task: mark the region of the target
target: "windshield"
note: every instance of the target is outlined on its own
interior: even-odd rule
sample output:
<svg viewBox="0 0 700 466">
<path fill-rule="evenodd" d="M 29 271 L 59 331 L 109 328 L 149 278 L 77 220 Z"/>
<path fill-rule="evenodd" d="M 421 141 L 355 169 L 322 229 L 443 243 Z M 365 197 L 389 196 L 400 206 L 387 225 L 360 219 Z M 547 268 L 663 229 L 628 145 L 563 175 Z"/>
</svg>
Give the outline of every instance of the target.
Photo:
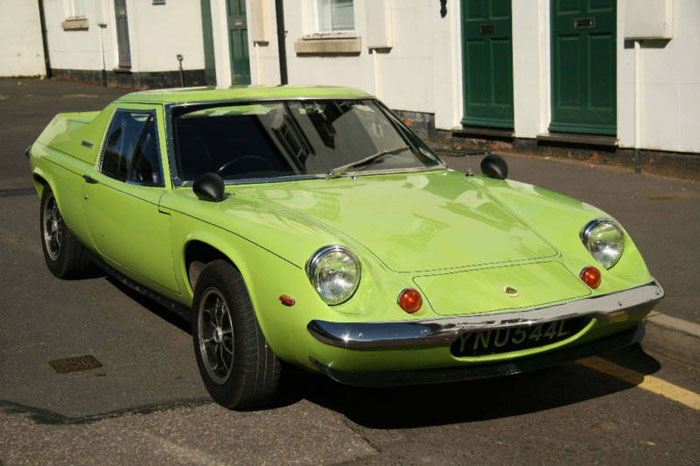
<svg viewBox="0 0 700 466">
<path fill-rule="evenodd" d="M 438 157 L 409 130 L 373 100 L 311 100 L 187 106 L 173 108 L 173 136 L 178 177 L 185 183 L 191 182 L 200 175 L 210 172 L 216 173 L 226 180 L 266 179 L 305 176 L 341 176 L 346 173 L 404 170 L 419 170 L 442 165 Z"/>
</svg>

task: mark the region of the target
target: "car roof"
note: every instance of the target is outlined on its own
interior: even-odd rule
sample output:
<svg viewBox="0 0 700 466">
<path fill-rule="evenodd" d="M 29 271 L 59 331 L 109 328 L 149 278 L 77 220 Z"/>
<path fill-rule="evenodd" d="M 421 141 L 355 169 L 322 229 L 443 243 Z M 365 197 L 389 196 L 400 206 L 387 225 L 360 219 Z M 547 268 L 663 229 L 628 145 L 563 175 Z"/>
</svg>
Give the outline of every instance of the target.
<svg viewBox="0 0 700 466">
<path fill-rule="evenodd" d="M 170 104 L 238 100 L 254 100 L 302 98 L 353 97 L 371 97 L 365 92 L 354 88 L 326 86 L 286 86 L 236 86 L 228 88 L 204 87 L 160 89 L 129 93 L 119 98 L 116 102 L 132 102 Z"/>
</svg>

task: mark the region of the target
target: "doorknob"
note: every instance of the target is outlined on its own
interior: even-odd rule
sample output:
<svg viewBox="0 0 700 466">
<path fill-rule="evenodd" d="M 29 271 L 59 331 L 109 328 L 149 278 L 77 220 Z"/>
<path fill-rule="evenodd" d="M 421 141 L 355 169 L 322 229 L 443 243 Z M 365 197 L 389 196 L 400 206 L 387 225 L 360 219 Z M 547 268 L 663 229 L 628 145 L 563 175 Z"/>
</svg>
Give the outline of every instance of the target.
<svg viewBox="0 0 700 466">
<path fill-rule="evenodd" d="M 99 183 L 97 179 L 92 178 L 90 175 L 84 174 L 82 176 L 87 183 L 92 184 L 97 184 Z"/>
</svg>

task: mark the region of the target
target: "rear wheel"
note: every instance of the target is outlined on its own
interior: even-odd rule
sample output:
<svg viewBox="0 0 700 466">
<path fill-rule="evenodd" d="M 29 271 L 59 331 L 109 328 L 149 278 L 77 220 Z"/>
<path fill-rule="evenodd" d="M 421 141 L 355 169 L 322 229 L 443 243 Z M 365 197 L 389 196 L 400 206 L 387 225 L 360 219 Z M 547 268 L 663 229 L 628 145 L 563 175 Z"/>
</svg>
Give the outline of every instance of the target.
<svg viewBox="0 0 700 466">
<path fill-rule="evenodd" d="M 76 278 L 85 273 L 89 265 L 89 261 L 86 250 L 67 228 L 52 190 L 46 185 L 42 192 L 40 218 L 40 226 L 42 247 L 45 261 L 50 271 L 59 278 Z"/>
<path fill-rule="evenodd" d="M 270 402 L 276 391 L 280 375 L 281 364 L 269 347 L 258 325 L 253 307 L 242 277 L 232 265 L 222 260 L 216 260 L 206 266 L 197 280 L 194 299 L 193 337 L 195 353 L 201 376 L 208 391 L 216 402 L 228 408 L 243 409 L 257 408 Z"/>
</svg>

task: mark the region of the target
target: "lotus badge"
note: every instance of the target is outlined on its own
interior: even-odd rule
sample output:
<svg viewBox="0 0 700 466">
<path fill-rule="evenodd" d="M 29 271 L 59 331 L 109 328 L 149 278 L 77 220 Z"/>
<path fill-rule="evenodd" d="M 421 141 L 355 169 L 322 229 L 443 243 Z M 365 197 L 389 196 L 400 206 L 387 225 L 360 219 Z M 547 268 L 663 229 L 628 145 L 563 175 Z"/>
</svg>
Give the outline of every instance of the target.
<svg viewBox="0 0 700 466">
<path fill-rule="evenodd" d="M 503 292 L 507 295 L 511 297 L 516 297 L 519 295 L 519 291 L 515 288 L 507 285 L 503 287 Z"/>
</svg>

